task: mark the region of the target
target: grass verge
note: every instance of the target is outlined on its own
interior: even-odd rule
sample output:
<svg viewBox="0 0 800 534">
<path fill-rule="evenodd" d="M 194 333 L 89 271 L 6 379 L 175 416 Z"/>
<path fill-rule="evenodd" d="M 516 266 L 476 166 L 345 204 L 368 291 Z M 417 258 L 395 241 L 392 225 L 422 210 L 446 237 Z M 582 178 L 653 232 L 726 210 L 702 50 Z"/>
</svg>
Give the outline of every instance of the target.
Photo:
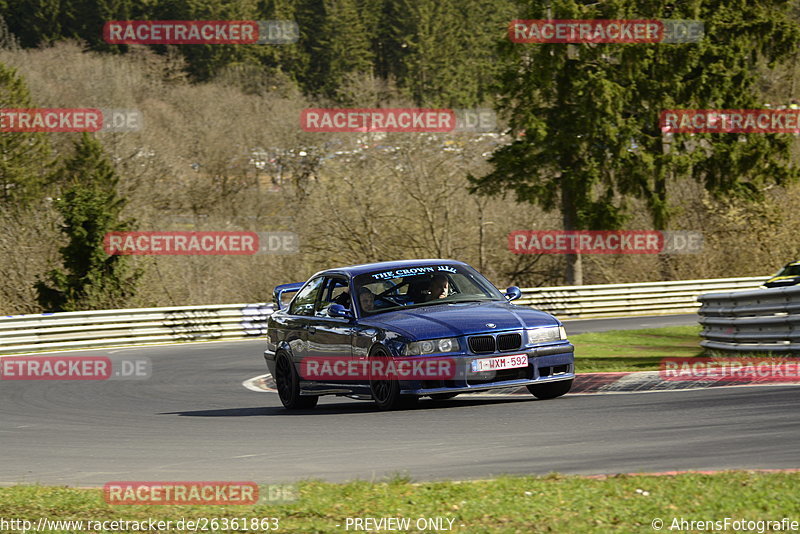
<svg viewBox="0 0 800 534">
<path fill-rule="evenodd" d="M 111 506 L 104 502 L 101 490 L 37 486 L 19 486 L 0 488 L 0 516 L 3 520 L 26 519 L 36 524 L 41 516 L 53 520 L 112 521 L 121 520 L 134 521 L 155 520 L 172 521 L 173 528 L 159 532 L 176 532 L 175 521 L 204 518 L 279 518 L 279 532 L 346 532 L 347 518 L 404 518 L 410 520 L 408 532 L 436 531 L 417 522 L 421 518 L 438 520 L 453 532 L 474 533 L 510 532 L 653 532 L 652 523 L 657 518 L 663 521 L 663 530 L 669 531 L 674 520 L 722 520 L 726 518 L 752 520 L 800 519 L 800 473 L 730 471 L 714 474 L 693 473 L 661 476 L 635 476 L 621 475 L 604 478 L 552 475 L 541 477 L 502 477 L 488 481 L 411 483 L 401 478 L 384 483 L 354 482 L 343 484 L 304 482 L 297 486 L 298 499 L 291 504 L 248 506 Z M 237 530 L 217 528 L 206 532 L 265 532 L 260 529 L 241 528 Z M 84 528 L 54 529 L 49 532 L 102 532 Z M 138 532 L 131 528 L 117 528 L 116 532 Z M 0 528 L 1 532 L 15 532 L 7 528 Z"/>
<path fill-rule="evenodd" d="M 575 346 L 576 369 L 578 373 L 629 371 L 647 371 L 658 370 L 661 359 L 668 357 L 693 357 L 703 355 L 703 349 L 699 346 L 701 326 L 697 325 L 635 330 L 625 330 L 569 335 L 569 339 Z"/>
</svg>

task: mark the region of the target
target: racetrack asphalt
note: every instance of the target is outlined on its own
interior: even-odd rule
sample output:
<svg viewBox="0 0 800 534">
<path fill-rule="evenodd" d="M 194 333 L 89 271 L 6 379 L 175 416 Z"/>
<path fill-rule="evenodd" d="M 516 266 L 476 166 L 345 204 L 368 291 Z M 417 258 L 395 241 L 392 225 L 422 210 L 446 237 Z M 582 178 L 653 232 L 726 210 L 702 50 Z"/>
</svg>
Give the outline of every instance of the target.
<svg viewBox="0 0 800 534">
<path fill-rule="evenodd" d="M 543 474 L 555 471 L 578 474 L 747 468 L 760 469 L 800 467 L 800 420 L 797 416 L 798 386 L 763 386 L 605 395 L 573 395 L 542 402 L 531 397 L 473 398 L 466 394 L 447 401 L 422 400 L 415 409 L 379 413 L 370 402 L 324 396 L 316 409 L 297 413 L 284 411 L 276 394 L 245 389 L 242 382 L 265 372 L 261 340 L 111 349 L 80 352 L 117 358 L 146 357 L 152 362 L 152 378 L 138 381 L 0 381 L 0 484 L 32 483 L 98 486 L 117 480 L 251 480 L 261 483 L 279 483 L 311 478 L 340 481 L 358 478 L 372 481 L 402 473 L 416 480 L 483 478 L 503 474 Z"/>
</svg>

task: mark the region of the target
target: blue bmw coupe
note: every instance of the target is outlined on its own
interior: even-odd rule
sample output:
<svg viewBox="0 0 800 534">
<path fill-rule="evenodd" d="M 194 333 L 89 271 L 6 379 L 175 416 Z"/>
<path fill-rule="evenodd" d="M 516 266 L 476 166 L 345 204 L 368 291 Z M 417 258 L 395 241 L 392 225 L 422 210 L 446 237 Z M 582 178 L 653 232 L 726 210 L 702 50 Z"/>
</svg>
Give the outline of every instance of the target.
<svg viewBox="0 0 800 534">
<path fill-rule="evenodd" d="M 503 294 L 471 266 L 454 260 L 427 259 L 376 263 L 325 270 L 314 275 L 306 282 L 280 285 L 273 290 L 276 310 L 268 320 L 268 340 L 264 356 L 282 402 L 287 409 L 313 408 L 321 395 L 334 395 L 373 400 L 380 409 L 388 410 L 411 405 L 423 396 L 445 399 L 464 393 L 524 385 L 538 399 L 551 399 L 569 392 L 574 378 L 574 350 L 560 321 L 548 313 L 509 303 L 522 295 L 518 287 L 511 287 Z M 287 303 L 288 294 L 296 293 Z"/>
</svg>

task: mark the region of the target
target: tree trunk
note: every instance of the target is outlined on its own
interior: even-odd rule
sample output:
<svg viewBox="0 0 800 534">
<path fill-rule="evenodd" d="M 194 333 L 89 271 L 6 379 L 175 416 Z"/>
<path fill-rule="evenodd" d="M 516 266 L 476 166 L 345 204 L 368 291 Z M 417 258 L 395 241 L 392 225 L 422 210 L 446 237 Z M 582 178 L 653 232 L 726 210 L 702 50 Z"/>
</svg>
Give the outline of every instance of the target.
<svg viewBox="0 0 800 534">
<path fill-rule="evenodd" d="M 657 165 L 656 174 L 653 192 L 654 200 L 651 204 L 651 214 L 655 230 L 662 232 L 666 231 L 669 225 L 668 194 L 667 190 L 668 180 L 668 172 L 663 165 Z M 671 280 L 673 271 L 672 260 L 669 254 L 662 253 L 658 255 L 659 272 L 660 280 Z M 662 135 L 661 139 L 662 147 L 662 153 L 667 154 L 672 150 L 672 139 L 666 135 Z"/>
<path fill-rule="evenodd" d="M 485 238 L 484 205 L 481 201 L 481 198 L 476 196 L 475 199 L 479 218 L 478 223 L 478 271 L 482 273 L 485 271 Z"/>
<path fill-rule="evenodd" d="M 561 193 L 563 225 L 565 231 L 577 230 L 577 223 L 578 217 L 572 189 L 572 184 L 566 179 L 562 184 Z M 566 254 L 566 281 L 567 285 L 583 285 L 583 274 L 582 257 L 578 254 Z"/>
</svg>

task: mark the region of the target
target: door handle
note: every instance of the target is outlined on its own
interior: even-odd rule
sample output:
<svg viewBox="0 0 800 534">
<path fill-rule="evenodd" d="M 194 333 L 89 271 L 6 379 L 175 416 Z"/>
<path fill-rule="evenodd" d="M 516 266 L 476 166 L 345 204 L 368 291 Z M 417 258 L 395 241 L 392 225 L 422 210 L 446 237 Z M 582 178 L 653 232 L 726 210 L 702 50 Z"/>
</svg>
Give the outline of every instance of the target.
<svg viewBox="0 0 800 534">
<path fill-rule="evenodd" d="M 308 329 L 309 333 L 315 333 L 317 329 L 316 328 L 315 326 L 309 326 Z"/>
</svg>

